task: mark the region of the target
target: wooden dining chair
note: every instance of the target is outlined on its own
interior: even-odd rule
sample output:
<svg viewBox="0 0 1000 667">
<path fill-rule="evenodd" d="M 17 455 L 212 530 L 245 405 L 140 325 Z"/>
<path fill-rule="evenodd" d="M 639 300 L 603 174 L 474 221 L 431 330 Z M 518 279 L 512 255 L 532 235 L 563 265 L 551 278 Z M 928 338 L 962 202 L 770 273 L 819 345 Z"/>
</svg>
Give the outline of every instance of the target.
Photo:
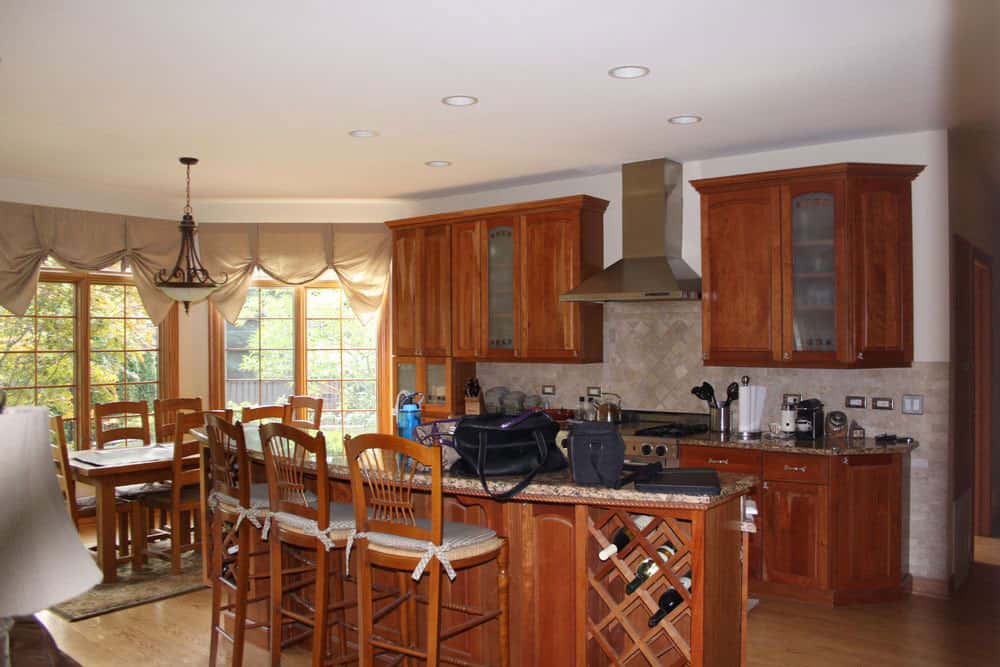
<svg viewBox="0 0 1000 667">
<path fill-rule="evenodd" d="M 233 424 L 214 414 L 204 416 L 208 438 L 212 487 L 208 504 L 212 508 L 211 527 L 211 561 L 210 574 L 212 590 L 211 616 L 210 665 L 214 667 L 217 663 L 219 636 L 232 642 L 231 666 L 242 666 L 246 630 L 269 627 L 267 622 L 247 622 L 247 606 L 269 599 L 269 587 L 263 584 L 269 578 L 268 547 L 260 548 L 261 532 L 269 518 L 267 483 L 253 484 L 250 464 L 245 443 L 244 429 L 241 423 Z M 231 633 L 222 624 L 222 613 L 233 613 Z M 251 598 L 252 586 L 258 593 L 263 587 L 263 593 Z M 224 594 L 229 600 L 223 603 Z"/>
<path fill-rule="evenodd" d="M 288 405 L 264 405 L 253 407 L 244 407 L 241 412 L 241 423 L 245 424 L 256 421 L 268 419 L 268 420 L 285 421 Z"/>
<path fill-rule="evenodd" d="M 71 519 L 78 530 L 82 519 L 96 517 L 96 496 L 78 496 L 76 481 L 71 472 L 68 447 L 65 436 L 65 427 L 63 417 L 53 415 L 50 419 L 50 447 L 57 478 Z M 118 563 L 133 561 L 134 566 L 138 564 L 132 541 L 140 532 L 139 507 L 120 496 L 116 497 Z M 96 555 L 97 547 L 92 545 L 89 550 Z"/>
<path fill-rule="evenodd" d="M 343 587 L 344 563 L 344 548 L 354 528 L 354 510 L 350 504 L 330 502 L 327 472 L 326 443 L 323 433 L 312 435 L 281 422 L 260 425 L 261 442 L 264 453 L 272 522 L 269 538 L 270 553 L 271 645 L 271 665 L 279 666 L 282 648 L 312 635 L 312 666 L 357 662 L 357 652 L 348 653 L 345 609 L 357 603 L 345 600 Z M 327 656 L 331 617 L 337 629 L 339 650 L 336 656 Z M 310 565 L 305 558 L 292 558 L 292 551 L 315 553 Z M 317 479 L 314 493 L 307 486 L 307 478 Z M 308 615 L 301 611 L 303 603 L 307 605 Z M 304 601 L 311 588 L 312 595 L 308 602 Z"/>
<path fill-rule="evenodd" d="M 300 429 L 320 429 L 323 406 L 323 399 L 308 396 L 289 396 L 287 410 L 283 422 Z"/>
<path fill-rule="evenodd" d="M 127 446 L 131 443 L 141 446 L 150 445 L 150 435 L 148 413 L 148 404 L 143 401 L 120 401 L 108 403 L 95 404 L 93 409 L 94 419 L 95 443 L 97 449 L 103 449 L 108 445 L 117 443 L 121 446 Z M 128 426 L 129 417 L 139 418 L 139 426 Z"/>
<path fill-rule="evenodd" d="M 199 442 L 188 437 L 188 431 L 204 426 L 206 414 L 217 414 L 228 421 L 232 420 L 232 410 L 214 411 L 178 412 L 173 427 L 173 453 L 171 469 L 171 486 L 169 491 L 149 494 L 141 498 L 142 507 L 169 513 L 169 526 L 165 529 L 149 530 L 145 512 L 141 513 L 142 533 L 148 542 L 159 542 L 167 533 L 170 543 L 169 549 L 149 547 L 148 555 L 170 560 L 172 573 L 181 573 L 183 552 L 201 549 L 200 511 L 201 507 L 201 446 Z"/>
<path fill-rule="evenodd" d="M 202 398 L 182 398 L 160 399 L 154 400 L 154 433 L 157 443 L 165 443 L 174 441 L 174 434 L 178 411 L 184 411 L 195 412 L 202 411 Z"/>
<path fill-rule="evenodd" d="M 372 665 L 376 651 L 397 654 L 404 661 L 414 658 L 425 660 L 428 665 L 439 665 L 441 642 L 496 619 L 499 626 L 499 665 L 509 666 L 508 614 L 507 541 L 489 528 L 443 520 L 441 450 L 389 434 L 366 434 L 353 438 L 345 436 L 357 530 L 357 594 L 360 606 L 359 637 L 362 665 Z M 453 581 L 459 571 L 493 561 L 497 563 L 498 609 L 448 605 L 446 609 L 471 617 L 449 628 L 440 628 L 442 580 L 442 568 Z M 388 607 L 399 606 L 403 619 L 400 645 L 374 635 L 373 566 L 401 572 L 400 598 Z M 416 584 L 425 574 L 429 576 L 424 651 L 417 645 Z M 419 465 L 428 470 L 431 484 L 428 510 L 421 516 L 414 501 L 414 485 Z"/>
</svg>

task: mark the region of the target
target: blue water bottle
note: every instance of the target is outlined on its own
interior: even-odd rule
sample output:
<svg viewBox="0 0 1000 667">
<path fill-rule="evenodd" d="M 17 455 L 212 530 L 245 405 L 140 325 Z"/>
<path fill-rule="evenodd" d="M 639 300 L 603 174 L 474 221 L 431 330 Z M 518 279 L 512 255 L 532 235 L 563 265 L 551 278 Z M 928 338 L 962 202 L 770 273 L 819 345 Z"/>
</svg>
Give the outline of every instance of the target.
<svg viewBox="0 0 1000 667">
<path fill-rule="evenodd" d="M 400 392 L 397 398 L 397 432 L 399 436 L 416 441 L 416 434 L 415 429 L 421 422 L 421 417 L 420 402 L 422 402 L 422 395 L 418 392 L 411 393 L 407 392 Z"/>
</svg>

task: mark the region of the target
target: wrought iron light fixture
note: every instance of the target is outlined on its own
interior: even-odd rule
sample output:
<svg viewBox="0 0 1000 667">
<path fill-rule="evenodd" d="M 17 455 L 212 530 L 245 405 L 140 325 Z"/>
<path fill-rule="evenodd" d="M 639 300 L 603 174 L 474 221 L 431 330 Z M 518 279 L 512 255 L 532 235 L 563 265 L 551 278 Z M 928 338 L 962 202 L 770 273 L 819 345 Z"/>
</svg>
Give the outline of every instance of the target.
<svg viewBox="0 0 1000 667">
<path fill-rule="evenodd" d="M 198 164 L 198 159 L 193 157 L 182 157 L 178 159 L 186 168 L 187 175 L 186 186 L 186 203 L 181 223 L 179 227 L 182 237 L 178 258 L 172 270 L 162 269 L 158 272 L 156 285 L 170 298 L 183 304 L 188 313 L 190 304 L 202 301 L 228 281 L 228 274 L 224 274 L 221 281 L 215 281 L 202 264 L 198 254 L 195 238 L 197 227 L 193 217 L 190 201 L 190 176 L 191 166 Z"/>
</svg>

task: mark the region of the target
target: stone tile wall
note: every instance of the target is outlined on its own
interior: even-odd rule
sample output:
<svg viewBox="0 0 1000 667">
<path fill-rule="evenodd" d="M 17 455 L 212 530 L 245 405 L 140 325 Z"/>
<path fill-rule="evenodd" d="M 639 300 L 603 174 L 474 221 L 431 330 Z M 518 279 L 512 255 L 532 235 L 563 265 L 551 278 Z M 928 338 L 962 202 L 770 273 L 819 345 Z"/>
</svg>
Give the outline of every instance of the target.
<svg viewBox="0 0 1000 667">
<path fill-rule="evenodd" d="M 745 374 L 769 389 L 764 421 L 777 421 L 782 393 L 800 393 L 804 398 L 819 397 L 829 410 L 840 409 L 871 433 L 892 432 L 916 437 L 921 445 L 912 455 L 910 470 L 909 549 L 910 572 L 916 577 L 945 580 L 949 577 L 951 550 L 947 517 L 953 512 L 948 498 L 949 364 L 945 362 L 917 362 L 910 369 L 818 370 L 704 367 L 701 362 L 701 303 L 693 302 L 608 303 L 605 307 L 604 364 L 478 364 L 478 375 L 484 389 L 500 385 L 530 393 L 540 393 L 542 384 L 555 384 L 557 393 L 551 405 L 574 407 L 589 384 L 621 394 L 624 408 L 706 412 L 705 404 L 690 394 L 690 388 L 706 380 L 714 385 L 717 394 L 724 394 L 727 384 Z M 846 394 L 893 397 L 897 405 L 894 411 L 850 410 L 843 407 Z M 925 396 L 925 414 L 919 416 L 903 415 L 898 409 L 902 393 L 917 393 Z"/>
</svg>

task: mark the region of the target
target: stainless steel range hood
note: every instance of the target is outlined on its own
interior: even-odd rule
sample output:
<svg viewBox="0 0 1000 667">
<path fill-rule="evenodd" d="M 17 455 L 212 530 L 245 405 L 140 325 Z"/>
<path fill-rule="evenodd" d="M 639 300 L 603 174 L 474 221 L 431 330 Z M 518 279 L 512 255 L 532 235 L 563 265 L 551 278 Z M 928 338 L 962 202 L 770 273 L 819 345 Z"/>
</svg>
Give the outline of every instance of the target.
<svg viewBox="0 0 1000 667">
<path fill-rule="evenodd" d="M 701 279 L 681 257 L 682 237 L 682 165 L 666 158 L 626 164 L 622 167 L 623 205 L 622 212 L 623 258 L 600 272 L 586 279 L 576 288 L 560 296 L 561 301 L 605 302 L 610 301 L 694 300 L 701 299 Z"/>
</svg>

